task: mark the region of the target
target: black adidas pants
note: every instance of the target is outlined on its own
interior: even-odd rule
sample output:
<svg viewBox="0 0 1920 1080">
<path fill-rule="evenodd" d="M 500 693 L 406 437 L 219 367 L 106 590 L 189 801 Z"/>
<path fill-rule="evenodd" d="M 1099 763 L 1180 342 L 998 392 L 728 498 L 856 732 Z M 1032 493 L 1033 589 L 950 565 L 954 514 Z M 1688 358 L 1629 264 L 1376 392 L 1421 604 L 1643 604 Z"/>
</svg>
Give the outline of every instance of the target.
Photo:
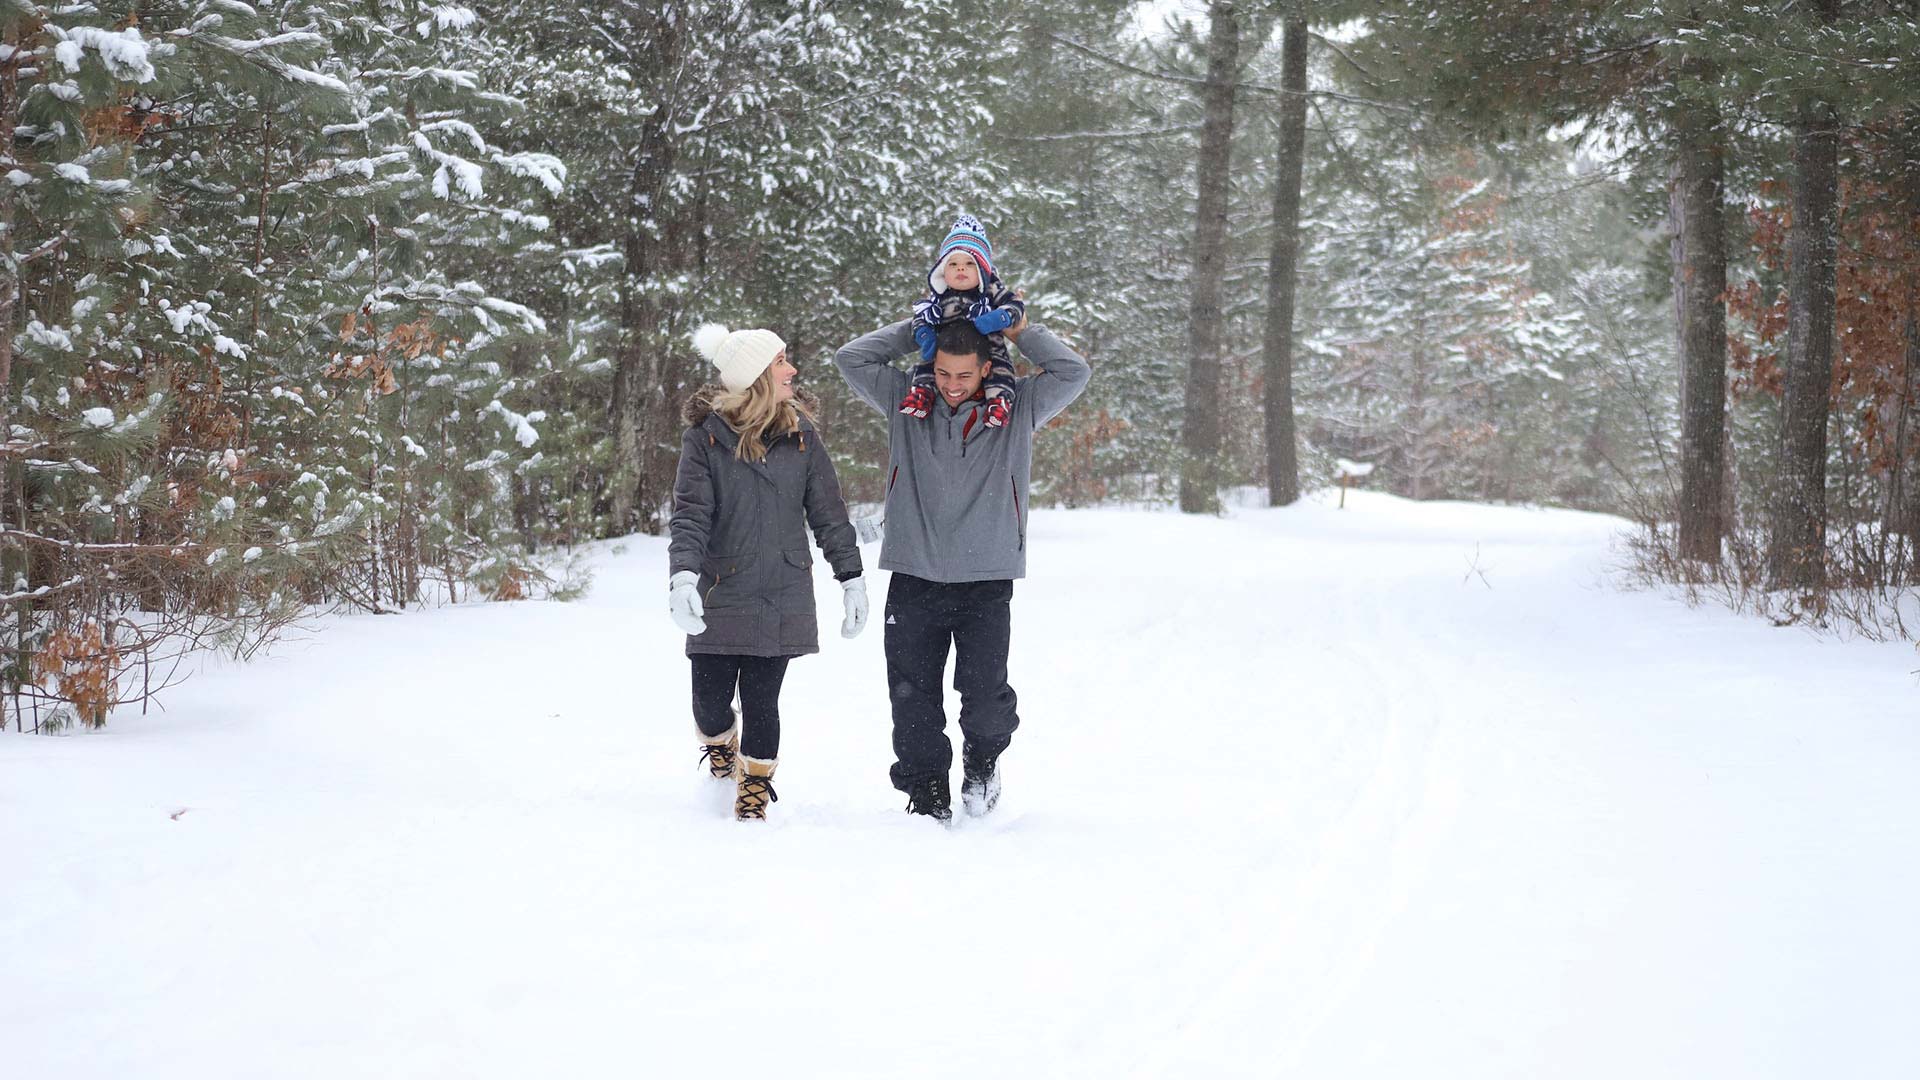
<svg viewBox="0 0 1920 1080">
<path fill-rule="evenodd" d="M 959 725 L 970 754 L 992 761 L 1005 749 L 1018 725 L 1017 697 L 1007 680 L 1012 580 L 938 583 L 895 572 L 889 584 L 885 606 L 884 645 L 891 698 L 895 762 L 891 770 L 892 784 L 908 792 L 918 780 L 949 774 L 954 751 L 947 733 L 942 682 L 950 644 L 956 653 L 954 685 L 961 698 Z"/>
</svg>

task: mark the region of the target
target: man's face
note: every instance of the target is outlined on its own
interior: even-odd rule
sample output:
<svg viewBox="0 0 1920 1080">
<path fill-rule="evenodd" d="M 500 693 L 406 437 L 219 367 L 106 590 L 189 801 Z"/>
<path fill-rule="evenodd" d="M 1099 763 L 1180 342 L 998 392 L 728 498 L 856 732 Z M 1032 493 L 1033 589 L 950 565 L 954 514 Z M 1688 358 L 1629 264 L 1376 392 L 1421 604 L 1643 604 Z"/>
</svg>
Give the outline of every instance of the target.
<svg viewBox="0 0 1920 1080">
<path fill-rule="evenodd" d="M 949 288 L 958 291 L 964 291 L 976 288 L 980 282 L 977 264 L 970 255 L 957 251 L 949 254 L 943 265 L 944 280 Z"/>
<path fill-rule="evenodd" d="M 934 379 L 941 398 L 952 408 L 969 399 L 980 390 L 983 377 L 982 365 L 977 355 L 936 353 L 934 360 Z"/>
</svg>

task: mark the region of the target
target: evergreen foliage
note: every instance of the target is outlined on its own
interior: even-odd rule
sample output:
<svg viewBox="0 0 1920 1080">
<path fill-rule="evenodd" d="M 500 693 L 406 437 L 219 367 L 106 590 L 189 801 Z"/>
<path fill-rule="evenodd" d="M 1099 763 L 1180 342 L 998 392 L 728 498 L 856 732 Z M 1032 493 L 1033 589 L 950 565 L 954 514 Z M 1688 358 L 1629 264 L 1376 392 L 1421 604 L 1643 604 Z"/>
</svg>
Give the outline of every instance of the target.
<svg viewBox="0 0 1920 1080">
<path fill-rule="evenodd" d="M 1264 481 L 1281 101 L 1306 102 L 1290 367 L 1302 486 L 1328 483 L 1337 456 L 1377 464 L 1369 482 L 1412 496 L 1548 502 L 1671 521 L 1697 502 L 1706 387 L 1729 334 L 1735 379 L 1723 467 L 1738 491 L 1715 527 L 1765 526 L 1784 460 L 1779 395 L 1797 360 L 1790 325 L 1793 151 L 1808 134 L 1837 126 L 1835 376 L 1824 482 L 1798 466 L 1800 510 L 1827 485 L 1832 526 L 1880 545 L 1882 581 L 1908 573 L 1920 516 L 1920 75 L 1920 10 L 1909 0 L 1796 5 L 1227 3 L 1151 26 L 1132 0 L 1036 0 L 990 18 L 929 0 L 625 0 L 566 8 L 539 0 L 188 0 L 0 5 L 0 111 L 13 135 L 0 170 L 1 659 L 17 721 L 90 722 L 166 683 L 169 658 L 210 643 L 248 652 L 302 612 L 577 591 L 565 554 L 582 543 L 664 523 L 682 399 L 706 378 L 685 334 L 703 320 L 775 328 L 814 391 L 851 500 L 882 497 L 886 422 L 851 401 L 829 369 L 836 345 L 906 313 L 954 213 L 985 220 L 1005 279 L 1096 365 L 1092 387 L 1036 444 L 1035 496 L 1062 505 L 1193 496 Z M 1241 44 L 1211 76 L 1235 98 L 1226 140 L 1202 155 L 1210 49 L 1228 18 Z M 1698 248 L 1673 249 L 1675 221 L 1726 244 L 1727 296 L 1688 292 Z M 1305 27 L 1307 91 L 1283 88 L 1280 26 Z M 1196 337 L 1194 289 L 1217 278 L 1217 325 Z M 1217 242 L 1195 229 L 1203 187 L 1225 218 Z M 1181 444 L 1196 415 L 1209 413 L 1218 438 Z M 1199 351 L 1216 357 L 1218 374 L 1190 383 Z"/>
</svg>

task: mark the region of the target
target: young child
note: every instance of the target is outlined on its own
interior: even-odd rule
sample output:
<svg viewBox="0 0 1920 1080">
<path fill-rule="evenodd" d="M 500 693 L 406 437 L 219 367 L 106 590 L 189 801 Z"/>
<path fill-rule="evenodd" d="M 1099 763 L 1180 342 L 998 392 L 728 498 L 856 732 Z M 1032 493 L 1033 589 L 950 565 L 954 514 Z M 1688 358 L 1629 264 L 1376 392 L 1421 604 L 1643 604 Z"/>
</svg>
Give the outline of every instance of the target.
<svg viewBox="0 0 1920 1080">
<path fill-rule="evenodd" d="M 928 277 L 928 293 L 914 307 L 914 336 L 923 360 L 913 369 L 911 387 L 898 412 L 918 418 L 926 418 L 936 398 L 933 360 L 938 326 L 950 322 L 967 319 L 988 338 L 991 355 L 989 370 L 984 374 L 982 391 L 987 399 L 987 425 L 999 428 L 1007 423 L 1015 398 L 1015 375 L 1003 330 L 1018 324 L 1024 313 L 1024 303 L 993 271 L 991 246 L 978 219 L 961 213 L 941 245 Z"/>
</svg>

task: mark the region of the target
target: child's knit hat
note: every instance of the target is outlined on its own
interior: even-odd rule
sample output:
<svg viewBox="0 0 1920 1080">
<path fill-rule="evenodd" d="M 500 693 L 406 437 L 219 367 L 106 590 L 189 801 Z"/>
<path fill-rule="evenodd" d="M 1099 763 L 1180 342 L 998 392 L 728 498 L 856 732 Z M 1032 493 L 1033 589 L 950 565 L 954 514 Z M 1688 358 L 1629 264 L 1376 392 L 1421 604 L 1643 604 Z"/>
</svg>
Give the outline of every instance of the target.
<svg viewBox="0 0 1920 1080">
<path fill-rule="evenodd" d="M 722 324 L 708 323 L 699 327 L 692 335 L 694 347 L 717 368 L 720 382 L 729 391 L 737 393 L 750 387 L 785 348 L 785 342 L 771 330 L 757 329 L 729 331 Z"/>
<path fill-rule="evenodd" d="M 992 248 L 981 223 L 971 215 L 962 213 L 956 219 L 950 231 L 942 243 L 928 275 L 929 288 L 937 295 L 944 294 L 947 289 L 941 269 L 948 256 L 955 251 L 967 253 L 976 262 L 983 283 L 994 274 L 992 266 Z"/>
</svg>

